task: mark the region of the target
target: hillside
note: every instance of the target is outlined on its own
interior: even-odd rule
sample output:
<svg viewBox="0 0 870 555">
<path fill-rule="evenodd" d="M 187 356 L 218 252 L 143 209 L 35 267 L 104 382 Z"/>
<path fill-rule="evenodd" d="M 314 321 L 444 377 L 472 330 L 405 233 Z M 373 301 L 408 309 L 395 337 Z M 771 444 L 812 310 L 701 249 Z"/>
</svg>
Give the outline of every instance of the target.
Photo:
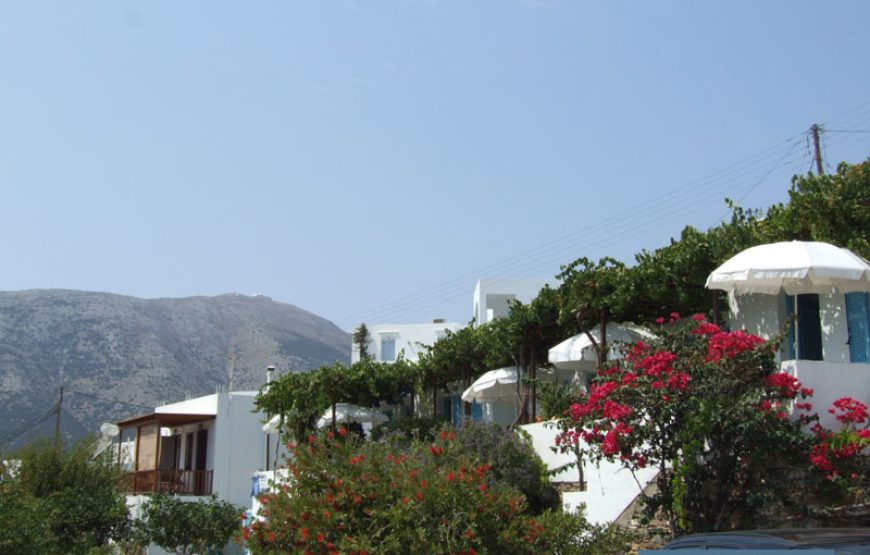
<svg viewBox="0 0 870 555">
<path fill-rule="evenodd" d="M 228 295 L 171 299 L 143 299 L 112 294 L 65 290 L 30 290 L 17 292 L 0 292 L 0 437 L 50 409 L 56 401 L 59 385 L 65 386 L 63 428 L 70 435 L 80 435 L 81 430 L 96 431 L 101 423 L 148 412 L 155 404 L 213 392 L 219 388 L 257 389 L 265 379 L 265 366 L 274 365 L 279 373 L 302 371 L 338 361 L 350 361 L 350 336 L 330 322 L 296 307 L 261 296 Z M 53 418 L 45 425 L 53 430 Z"/>
</svg>

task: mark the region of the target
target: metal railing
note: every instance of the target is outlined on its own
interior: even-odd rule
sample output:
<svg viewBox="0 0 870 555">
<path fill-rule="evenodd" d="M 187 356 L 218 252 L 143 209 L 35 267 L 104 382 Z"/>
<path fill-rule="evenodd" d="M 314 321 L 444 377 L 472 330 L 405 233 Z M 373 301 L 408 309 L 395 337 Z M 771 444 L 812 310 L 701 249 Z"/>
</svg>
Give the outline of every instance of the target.
<svg viewBox="0 0 870 555">
<path fill-rule="evenodd" d="M 134 472 L 127 475 L 126 488 L 129 493 L 141 493 L 160 492 L 174 494 L 199 495 L 208 495 L 212 493 L 213 470 L 189 470 L 171 469 L 169 470 L 153 470 Z"/>
</svg>

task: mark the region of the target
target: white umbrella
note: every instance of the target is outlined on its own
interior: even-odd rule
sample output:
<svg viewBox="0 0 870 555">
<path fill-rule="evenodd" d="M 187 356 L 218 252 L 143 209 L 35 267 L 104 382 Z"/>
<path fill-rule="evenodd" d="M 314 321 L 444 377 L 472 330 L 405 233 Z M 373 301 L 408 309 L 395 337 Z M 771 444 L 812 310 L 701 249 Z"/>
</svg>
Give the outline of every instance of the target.
<svg viewBox="0 0 870 555">
<path fill-rule="evenodd" d="M 518 394 L 517 384 L 518 380 L 518 372 L 516 367 L 506 367 L 499 369 L 488 371 L 472 383 L 463 393 L 461 397 L 463 401 L 469 402 L 476 401 L 480 403 L 485 403 L 512 398 L 515 398 Z"/>
<path fill-rule="evenodd" d="M 586 333 L 582 333 L 569 338 L 548 350 L 548 361 L 557 368 L 563 370 L 594 370 L 597 362 L 597 355 L 592 342 Z M 611 322 L 606 325 L 606 336 L 609 347 L 609 358 L 619 358 L 619 352 L 614 342 L 634 343 L 641 340 L 650 339 L 654 337 L 652 333 L 644 328 L 630 323 L 619 324 Z M 600 342 L 600 326 L 590 331 L 596 342 Z"/>
<path fill-rule="evenodd" d="M 277 433 L 280 429 L 281 419 L 281 415 L 275 415 L 266 423 L 262 426 L 262 430 L 267 433 Z"/>
<path fill-rule="evenodd" d="M 777 294 L 782 291 L 789 295 L 815 293 L 820 294 L 829 293 L 835 288 L 842 292 L 864 291 L 870 293 L 870 262 L 846 249 L 825 243 L 793 241 L 754 246 L 739 253 L 714 270 L 709 276 L 706 283 L 707 288 L 728 291 L 731 295 L 752 293 Z"/>
<path fill-rule="evenodd" d="M 382 424 L 389 420 L 387 416 L 374 410 L 351 404 L 339 403 L 335 405 L 336 423 L 350 422 L 353 421 L 362 424 L 368 423 L 374 426 Z M 324 428 L 332 425 L 332 409 L 330 406 L 323 414 L 317 422 L 317 428 Z"/>
</svg>

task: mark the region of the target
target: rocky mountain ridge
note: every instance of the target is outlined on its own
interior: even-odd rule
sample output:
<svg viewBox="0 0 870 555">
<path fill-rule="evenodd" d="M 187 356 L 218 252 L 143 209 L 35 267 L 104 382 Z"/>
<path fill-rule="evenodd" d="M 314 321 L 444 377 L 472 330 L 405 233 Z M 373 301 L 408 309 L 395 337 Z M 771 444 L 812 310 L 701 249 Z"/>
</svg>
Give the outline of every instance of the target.
<svg viewBox="0 0 870 555">
<path fill-rule="evenodd" d="M 113 294 L 68 290 L 28 290 L 15 292 L 0 292 L 0 440 L 15 441 L 6 435 L 52 408 L 60 387 L 64 386 L 63 416 L 65 432 L 73 434 L 78 423 L 82 430 L 96 431 L 101 423 L 149 412 L 160 402 L 171 402 L 224 389 L 257 389 L 264 383 L 266 366 L 274 365 L 280 374 L 350 360 L 350 335 L 327 320 L 292 305 L 276 302 L 267 297 L 230 294 L 213 297 L 146 299 Z"/>
</svg>

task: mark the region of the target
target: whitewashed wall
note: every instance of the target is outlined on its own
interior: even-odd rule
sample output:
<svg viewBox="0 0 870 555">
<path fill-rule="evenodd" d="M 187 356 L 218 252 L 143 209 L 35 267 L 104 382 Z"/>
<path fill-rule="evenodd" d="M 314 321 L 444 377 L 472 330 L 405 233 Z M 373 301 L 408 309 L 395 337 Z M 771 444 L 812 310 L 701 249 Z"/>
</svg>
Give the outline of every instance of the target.
<svg viewBox="0 0 870 555">
<path fill-rule="evenodd" d="M 633 502 L 641 492 L 641 487 L 646 487 L 655 477 L 657 473 L 654 469 L 648 468 L 637 472 L 635 477 L 619 463 L 609 463 L 604 461 L 598 466 L 587 461 L 584 465 L 584 474 L 587 484 L 586 491 L 563 493 L 563 507 L 570 512 L 584 505 L 587 518 L 594 523 L 609 523 L 615 521 Z M 520 427 L 531 435 L 534 449 L 550 470 L 554 469 L 574 460 L 573 455 L 555 453 L 551 448 L 555 445 L 556 429 L 546 423 L 536 423 Z M 577 482 L 579 473 L 575 467 L 551 477 L 552 482 Z"/>
</svg>

